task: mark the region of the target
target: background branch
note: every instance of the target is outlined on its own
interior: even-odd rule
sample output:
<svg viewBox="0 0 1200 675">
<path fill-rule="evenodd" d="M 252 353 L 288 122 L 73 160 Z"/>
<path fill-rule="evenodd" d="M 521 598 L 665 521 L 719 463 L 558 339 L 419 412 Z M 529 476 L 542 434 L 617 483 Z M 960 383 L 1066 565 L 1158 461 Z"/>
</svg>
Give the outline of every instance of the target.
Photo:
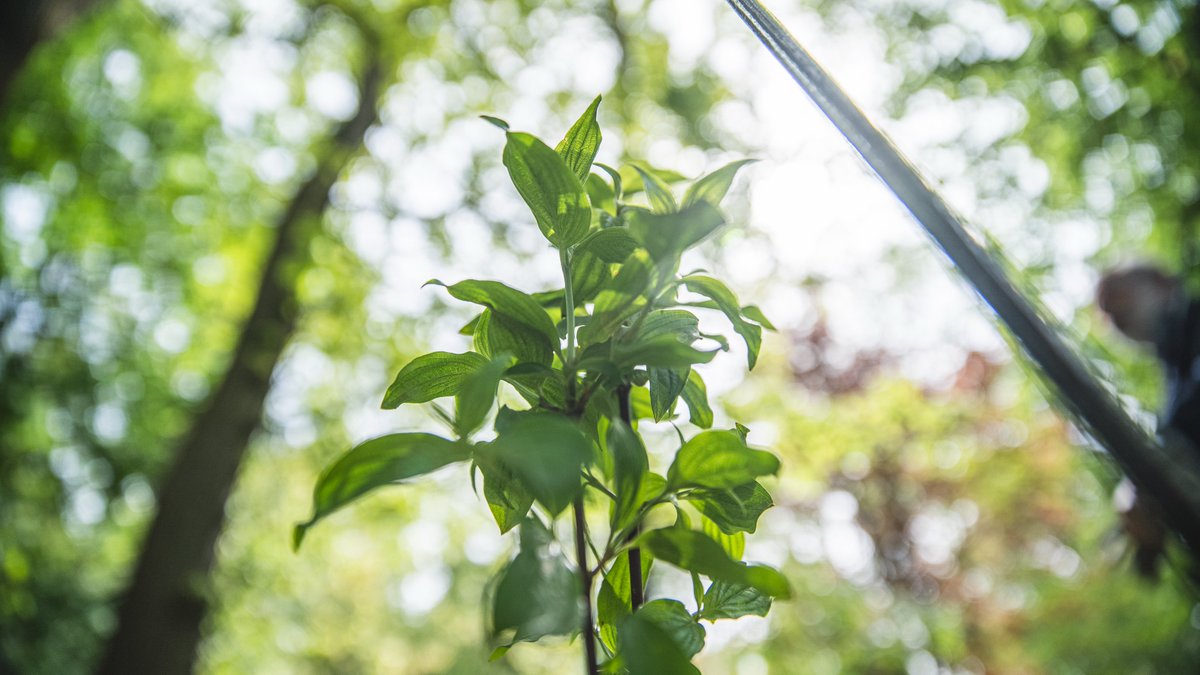
<svg viewBox="0 0 1200 675">
<path fill-rule="evenodd" d="M 159 508 L 146 539 L 131 582 L 120 606 L 118 629 L 109 642 L 99 672 L 108 675 L 143 673 L 170 675 L 191 672 L 207 606 L 203 590 L 214 562 L 214 549 L 224 521 L 226 503 L 252 434 L 258 429 L 272 373 L 297 325 L 296 277 L 308 263 L 307 251 L 329 201 L 329 192 L 350 158 L 361 148 L 366 132 L 378 117 L 377 103 L 387 74 L 373 39 L 367 36 L 367 60 L 358 83 L 359 103 L 355 115 L 338 129 L 312 175 L 300 185 L 275 226 L 276 240 L 263 266 L 257 298 L 222 381 L 178 449 L 175 463 L 157 492 Z"/>
</svg>

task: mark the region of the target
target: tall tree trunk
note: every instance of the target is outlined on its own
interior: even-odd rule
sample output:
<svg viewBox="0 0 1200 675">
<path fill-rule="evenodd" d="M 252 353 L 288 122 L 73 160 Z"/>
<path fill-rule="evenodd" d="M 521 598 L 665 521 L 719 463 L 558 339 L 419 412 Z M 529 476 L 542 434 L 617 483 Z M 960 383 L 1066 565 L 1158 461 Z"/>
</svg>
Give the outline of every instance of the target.
<svg viewBox="0 0 1200 675">
<path fill-rule="evenodd" d="M 5 101 L 8 90 L 33 50 L 38 44 L 53 37 L 93 5 L 97 4 L 97 0 L 17 0 L 0 5 L 0 105 Z"/>
<path fill-rule="evenodd" d="M 350 157 L 361 148 L 365 133 L 378 116 L 377 104 L 385 72 L 373 46 L 367 47 L 368 62 L 359 83 L 359 106 L 355 116 L 340 128 L 312 176 L 301 185 L 277 223 L 275 244 L 264 265 L 256 303 L 244 326 L 234 354 L 224 378 L 178 450 L 175 463 L 158 491 L 158 512 L 146 538 L 132 581 L 120 605 L 118 630 L 110 640 L 98 672 L 105 675 L 180 675 L 191 672 L 206 610 L 205 588 L 214 560 L 214 547 L 223 525 L 225 505 L 252 434 L 259 425 L 271 374 L 296 326 L 295 277 L 307 257 L 308 246 L 328 203 L 329 191 Z"/>
</svg>

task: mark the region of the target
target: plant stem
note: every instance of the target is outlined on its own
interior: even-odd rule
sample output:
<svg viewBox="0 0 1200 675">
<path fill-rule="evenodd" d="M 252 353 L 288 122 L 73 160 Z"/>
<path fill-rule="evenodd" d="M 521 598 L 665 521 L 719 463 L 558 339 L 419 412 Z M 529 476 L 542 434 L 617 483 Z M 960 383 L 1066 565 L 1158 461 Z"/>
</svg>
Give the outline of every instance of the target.
<svg viewBox="0 0 1200 675">
<path fill-rule="evenodd" d="M 629 550 L 629 565 L 631 585 L 631 602 L 632 610 L 636 612 L 639 607 L 644 603 L 644 597 L 640 547 L 631 547 Z M 640 531 L 640 528 L 636 527 L 633 531 L 633 536 L 636 537 Z"/>
<path fill-rule="evenodd" d="M 605 486 L 593 475 L 589 471 L 585 471 L 583 475 L 584 480 L 587 484 L 600 491 L 611 499 L 616 500 L 617 498 L 615 494 Z"/>
<path fill-rule="evenodd" d="M 575 540 L 579 574 L 581 582 L 584 605 L 584 612 L 581 635 L 585 645 L 586 671 L 587 675 L 598 675 L 598 663 L 593 622 L 592 599 L 591 595 L 592 575 L 587 563 L 586 525 L 583 499 L 582 495 L 575 500 L 573 505 L 575 524 Z"/>
<path fill-rule="evenodd" d="M 634 612 L 644 603 L 644 585 L 642 577 L 642 571 L 640 551 L 639 547 L 634 546 L 629 549 L 628 554 L 630 579 L 631 583 L 631 607 Z M 632 429 L 630 405 L 629 399 L 631 387 L 627 383 L 618 387 L 617 392 L 620 417 Z M 640 528 L 636 524 L 629 538 L 636 538 L 640 532 Z"/>
<path fill-rule="evenodd" d="M 567 362 L 564 366 L 564 373 L 567 379 L 566 388 L 568 406 L 573 406 L 575 402 L 575 307 L 569 255 L 568 251 L 560 248 L 560 261 L 564 282 L 564 308 L 567 337 L 567 349 L 566 358 Z"/>
</svg>

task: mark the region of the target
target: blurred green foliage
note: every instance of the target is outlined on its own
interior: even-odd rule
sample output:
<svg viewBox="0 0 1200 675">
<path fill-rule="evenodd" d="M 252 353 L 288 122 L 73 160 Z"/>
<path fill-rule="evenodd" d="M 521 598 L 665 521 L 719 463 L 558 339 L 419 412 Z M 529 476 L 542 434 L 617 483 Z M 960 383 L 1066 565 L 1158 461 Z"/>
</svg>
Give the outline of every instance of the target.
<svg viewBox="0 0 1200 675">
<path fill-rule="evenodd" d="M 311 165 L 313 149 L 333 125 L 355 50 L 340 12 L 322 4 L 113 0 L 35 51 L 0 113 L 0 672 L 87 673 L 113 623 L 113 604 L 134 558 L 172 448 L 221 373 L 249 307 L 274 218 Z M 386 25 L 406 50 L 377 128 L 336 189 L 296 288 L 302 317 L 229 508 L 216 576 L 200 588 L 213 602 L 199 669 L 211 673 L 475 673 L 487 657 L 479 591 L 511 550 L 480 511 L 479 498 L 447 476 L 363 503 L 308 540 L 304 557 L 291 554 L 285 532 L 308 509 L 311 483 L 319 468 L 381 417 L 370 416 L 391 369 L 469 318 L 415 290 L 405 275 L 454 258 L 520 269 L 534 256 L 511 209 L 490 196 L 506 180 L 494 146 L 455 147 L 451 130 L 495 136 L 477 113 L 514 110 L 528 126 L 564 127 L 595 91 L 611 89 L 607 114 L 624 154 L 644 156 L 651 138 L 678 138 L 677 147 L 757 154 L 745 141 L 720 136 L 711 113 L 728 88 L 707 66 L 685 73 L 671 66 L 670 42 L 646 17 L 660 2 L 407 2 L 378 4 L 412 9 L 403 25 Z M 931 672 L 940 665 L 970 672 L 1186 673 L 1200 656 L 1193 591 L 1172 567 L 1155 586 L 1131 575 L 1108 495 L 1114 476 L 1103 461 L 1085 454 L 1021 371 L 1001 364 L 990 382 L 939 392 L 873 373 L 816 380 L 777 358 L 729 397 L 730 409 L 775 436 L 787 470 L 773 490 L 779 502 L 745 557 L 783 565 L 799 599 L 726 635 L 714 630 L 696 660 L 706 672 Z M 1050 288 L 1061 265 L 1054 235 L 1079 220 L 1103 234 L 1090 264 L 1101 267 L 1138 251 L 1194 275 L 1198 187 L 1196 10 L 1184 2 L 824 2 L 813 6 L 830 31 L 873 21 L 904 78 L 892 110 L 900 117 L 936 91 L 935 105 L 1015 102 L 1021 124 L 984 144 L 956 135 L 941 144 L 962 149 L 986 199 L 1031 203 L 1034 215 L 997 234 L 1032 288 Z M 1157 384 L 1153 363 L 1124 346 L 1102 347 L 1103 333 L 1084 311 L 1075 320 L 1110 379 L 1152 407 Z M 576 649 L 565 643 L 547 651 L 516 649 L 490 672 L 568 672 L 578 667 Z M 568 51 L 600 64 L 598 81 L 571 74 L 559 60 Z M 1029 156 L 1045 164 L 1046 190 L 1020 182 Z M 1016 26 L 1015 42 L 993 37 L 999 24 Z M 662 574 L 649 582 L 666 588 L 685 581 Z M 804 335 L 762 353 L 796 350 Z M 447 191 L 431 199 L 431 181 Z"/>
<path fill-rule="evenodd" d="M 778 619 L 762 647 L 772 671 L 806 673 L 843 672 L 923 672 L 928 663 L 975 672 L 1049 672 L 1059 673 L 1182 672 L 1200 656 L 1200 634 L 1191 624 L 1194 593 L 1176 571 L 1187 564 L 1180 555 L 1156 585 L 1135 576 L 1123 560 L 1126 553 L 1111 512 L 1109 468 L 1076 448 L 1064 423 L 1045 404 L 1035 386 L 1012 368 L 994 371 L 984 380 L 963 379 L 946 391 L 925 391 L 907 382 L 881 378 L 862 389 L 799 413 L 792 399 L 771 392 L 755 398 L 753 415 L 780 421 L 783 455 L 807 466 L 785 476 L 780 490 L 797 498 L 764 524 L 778 535 L 795 567 L 784 570 L 803 587 L 798 602 L 777 605 Z M 797 667 L 793 654 L 823 655 L 811 664 Z"/>
</svg>

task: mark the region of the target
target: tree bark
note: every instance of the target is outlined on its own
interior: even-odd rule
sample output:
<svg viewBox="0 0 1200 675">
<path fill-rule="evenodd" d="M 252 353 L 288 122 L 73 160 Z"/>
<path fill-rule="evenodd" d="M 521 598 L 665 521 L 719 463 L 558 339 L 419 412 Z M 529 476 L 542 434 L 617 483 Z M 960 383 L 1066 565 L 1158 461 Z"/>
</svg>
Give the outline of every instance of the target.
<svg viewBox="0 0 1200 675">
<path fill-rule="evenodd" d="M 276 241 L 264 265 L 256 303 L 242 330 L 234 355 L 220 384 L 177 451 L 175 463 L 158 491 L 159 509 L 146 538 L 132 580 L 120 606 L 118 629 L 110 640 L 98 672 L 104 675 L 156 674 L 179 675 L 191 672 L 206 610 L 206 586 L 215 555 L 215 545 L 223 525 L 225 506 L 252 433 L 258 428 L 272 372 L 296 326 L 295 277 L 306 264 L 308 246 L 329 200 L 329 191 L 351 156 L 361 148 L 366 131 L 377 120 L 377 103 L 385 74 L 374 47 L 368 46 L 368 62 L 359 81 L 359 106 L 355 116 L 340 128 L 312 176 L 300 186 L 276 224 Z"/>
</svg>

